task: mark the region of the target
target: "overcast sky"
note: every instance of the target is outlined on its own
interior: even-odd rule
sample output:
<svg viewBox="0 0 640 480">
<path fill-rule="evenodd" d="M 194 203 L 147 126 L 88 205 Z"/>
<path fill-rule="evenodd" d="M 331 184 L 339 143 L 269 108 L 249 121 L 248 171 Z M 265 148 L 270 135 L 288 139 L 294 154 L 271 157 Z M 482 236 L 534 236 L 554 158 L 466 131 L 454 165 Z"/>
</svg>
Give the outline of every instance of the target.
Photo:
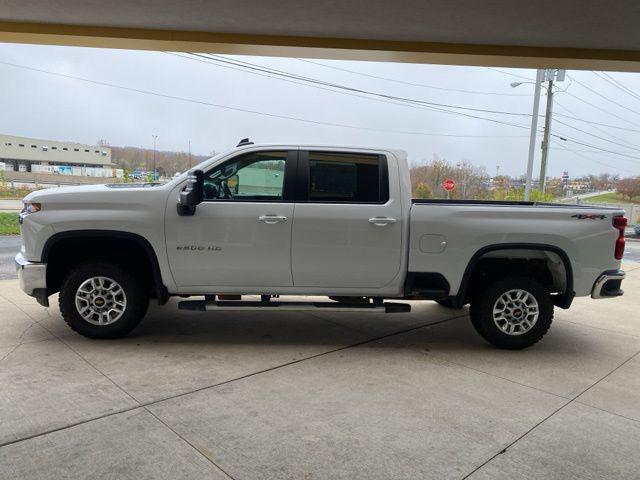
<svg viewBox="0 0 640 480">
<path fill-rule="evenodd" d="M 49 139 L 94 143 L 103 138 L 112 145 L 150 148 L 153 144 L 152 134 L 158 135 L 158 149 L 186 151 L 190 139 L 193 153 L 206 154 L 231 148 L 244 136 L 258 142 L 324 143 L 401 148 L 408 151 L 411 163 L 420 163 L 437 155 L 454 163 L 463 159 L 485 167 L 492 176 L 499 165 L 501 174 L 520 175 L 526 170 L 533 85 L 527 83 L 513 89 L 509 83 L 535 79 L 534 70 L 320 60 L 264 57 L 226 57 L 369 92 L 453 106 L 522 114 L 514 115 L 441 107 L 453 114 L 370 95 L 289 82 L 266 76 L 255 70 L 238 69 L 159 52 L 0 44 L 0 133 Z M 557 115 L 551 131 L 569 140 L 553 139 L 548 174 L 556 176 L 567 169 L 572 177 L 590 173 L 613 172 L 623 176 L 640 175 L 640 74 L 611 73 L 609 77 L 586 71 L 571 71 L 556 96 L 554 112 L 616 127 L 598 126 Z M 136 92 L 11 66 L 6 63 L 113 84 L 140 91 Z M 534 174 L 539 170 L 539 133 Z M 492 122 L 485 119 L 521 125 L 526 128 Z M 615 80 L 629 89 L 630 93 L 615 85 Z M 541 114 L 547 101 L 543 91 Z"/>
</svg>

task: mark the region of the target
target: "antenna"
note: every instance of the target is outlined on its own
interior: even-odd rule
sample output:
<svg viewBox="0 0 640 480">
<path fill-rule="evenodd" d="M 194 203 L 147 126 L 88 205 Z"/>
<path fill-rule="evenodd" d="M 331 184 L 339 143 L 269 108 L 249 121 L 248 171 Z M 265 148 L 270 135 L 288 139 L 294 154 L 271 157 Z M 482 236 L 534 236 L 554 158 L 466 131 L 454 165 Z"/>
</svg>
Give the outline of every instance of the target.
<svg viewBox="0 0 640 480">
<path fill-rule="evenodd" d="M 251 142 L 249 138 L 244 138 L 240 140 L 240 142 L 235 146 L 237 147 L 254 144 L 254 142 Z"/>
</svg>

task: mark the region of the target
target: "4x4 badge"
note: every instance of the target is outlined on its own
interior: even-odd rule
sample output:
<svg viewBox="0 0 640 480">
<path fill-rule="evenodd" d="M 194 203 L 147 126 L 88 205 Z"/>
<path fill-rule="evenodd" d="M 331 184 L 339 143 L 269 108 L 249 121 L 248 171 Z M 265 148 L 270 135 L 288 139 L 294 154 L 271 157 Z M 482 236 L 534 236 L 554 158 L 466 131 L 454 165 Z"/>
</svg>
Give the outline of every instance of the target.
<svg viewBox="0 0 640 480">
<path fill-rule="evenodd" d="M 575 214 L 571 216 L 573 217 L 571 218 L 576 218 L 581 220 L 584 219 L 588 219 L 592 220 L 601 219 L 601 220 L 606 218 L 606 215 L 598 214 Z"/>
</svg>

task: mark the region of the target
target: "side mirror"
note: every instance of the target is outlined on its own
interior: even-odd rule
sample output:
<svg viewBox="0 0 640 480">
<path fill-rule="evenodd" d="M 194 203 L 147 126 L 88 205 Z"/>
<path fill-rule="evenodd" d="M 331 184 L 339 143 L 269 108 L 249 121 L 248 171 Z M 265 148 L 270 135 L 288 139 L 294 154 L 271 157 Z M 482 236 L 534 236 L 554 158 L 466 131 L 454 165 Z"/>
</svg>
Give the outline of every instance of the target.
<svg viewBox="0 0 640 480">
<path fill-rule="evenodd" d="M 204 193 L 204 172 L 201 170 L 191 170 L 188 175 L 186 187 L 180 193 L 179 202 L 177 206 L 178 215 L 183 216 L 192 216 L 195 212 L 195 207 L 203 201 Z"/>
</svg>

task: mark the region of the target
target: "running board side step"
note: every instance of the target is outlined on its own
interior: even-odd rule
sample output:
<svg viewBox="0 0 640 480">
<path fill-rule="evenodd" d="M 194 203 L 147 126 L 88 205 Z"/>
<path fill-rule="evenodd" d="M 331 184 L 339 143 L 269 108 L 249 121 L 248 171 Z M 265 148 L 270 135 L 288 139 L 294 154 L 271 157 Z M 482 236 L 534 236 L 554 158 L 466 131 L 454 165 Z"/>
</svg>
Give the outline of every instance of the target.
<svg viewBox="0 0 640 480">
<path fill-rule="evenodd" d="M 258 301 L 222 301 L 191 300 L 178 302 L 178 308 L 182 310 L 201 311 L 242 311 L 253 310 L 288 311 L 297 311 L 322 310 L 336 312 L 371 312 L 394 313 L 403 313 L 411 311 L 411 305 L 404 303 L 354 303 L 332 302 L 302 302 L 270 301 L 266 302 Z"/>
</svg>

